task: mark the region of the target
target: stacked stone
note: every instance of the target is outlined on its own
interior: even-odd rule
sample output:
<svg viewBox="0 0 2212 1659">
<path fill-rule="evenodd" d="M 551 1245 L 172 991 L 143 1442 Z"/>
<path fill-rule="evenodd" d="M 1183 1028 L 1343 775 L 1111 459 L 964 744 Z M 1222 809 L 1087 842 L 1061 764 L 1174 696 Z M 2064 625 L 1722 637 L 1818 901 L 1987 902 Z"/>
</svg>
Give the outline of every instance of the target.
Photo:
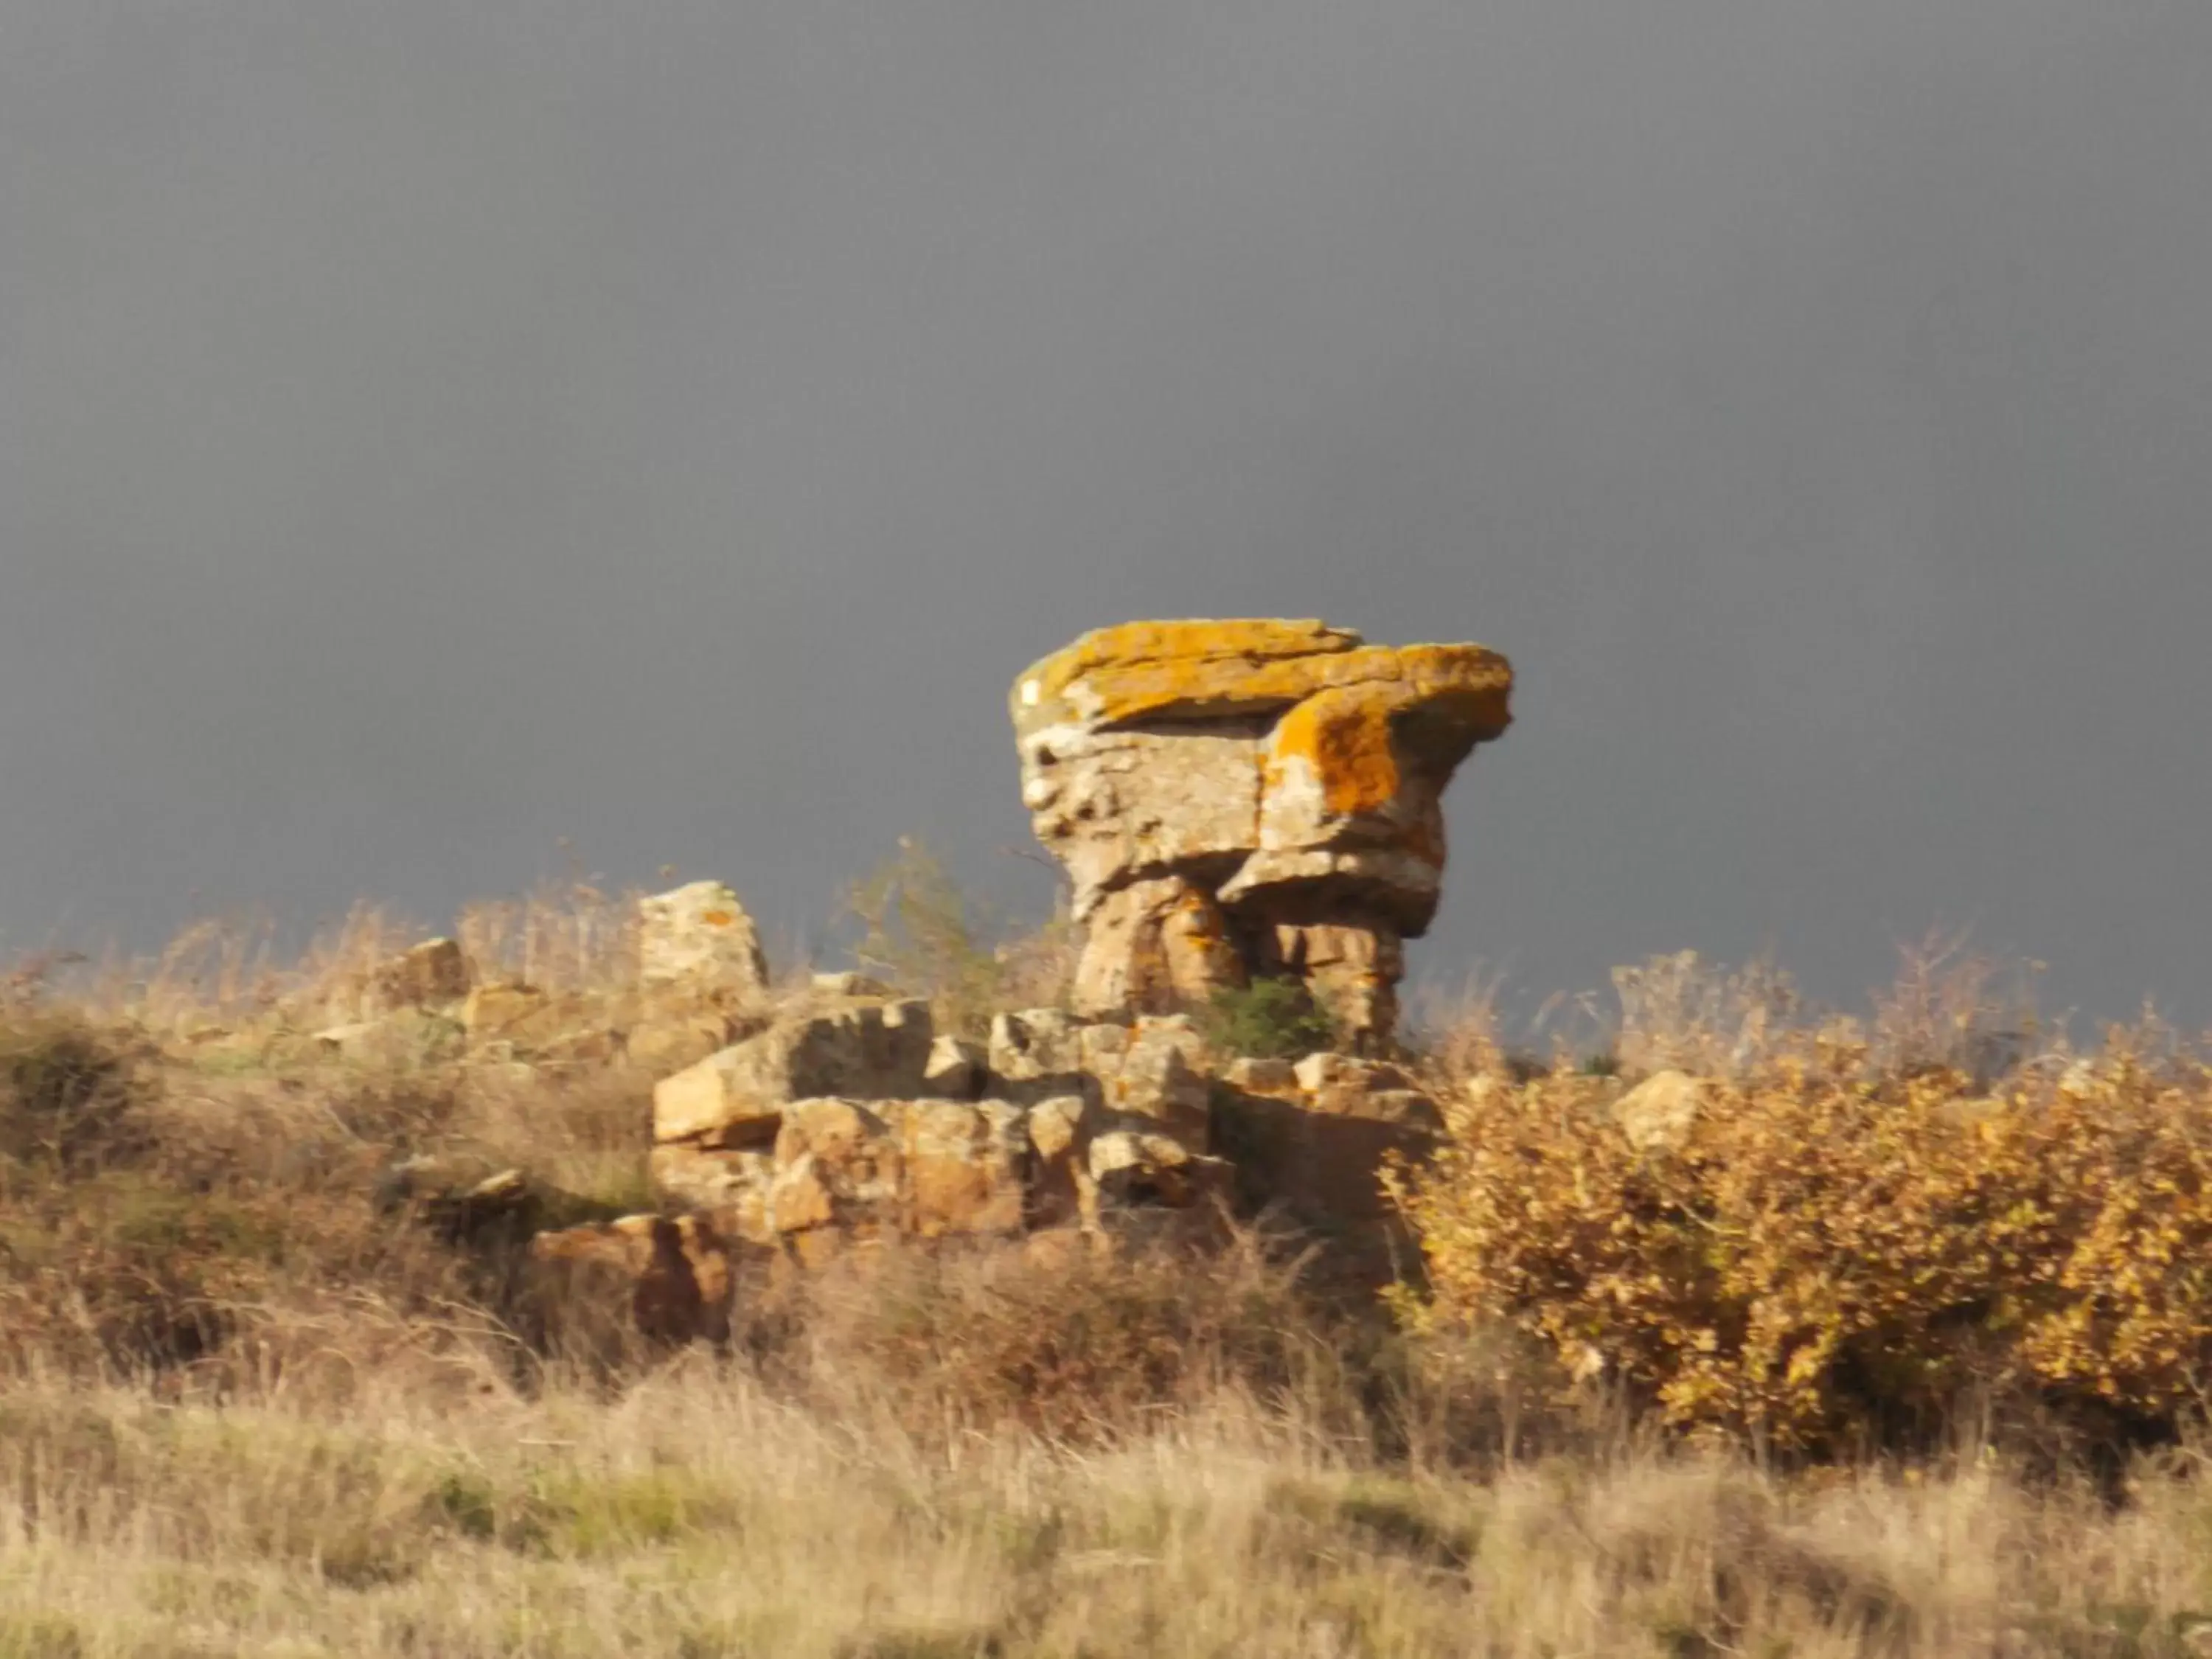
<svg viewBox="0 0 2212 1659">
<path fill-rule="evenodd" d="M 1078 1012 L 1097 1017 L 1194 1004 L 1259 975 L 1297 978 L 1361 1048 L 1385 1044 L 1395 1025 L 1403 940 L 1423 933 L 1436 914 L 1446 851 L 1440 797 L 1462 760 L 1510 724 L 1510 664 L 1475 644 L 1366 647 L 1357 634 L 1308 620 L 1144 622 L 1098 630 L 1035 665 L 1017 680 L 1012 701 L 1026 803 L 1037 836 L 1066 868 L 1085 939 L 1073 995 Z"/>
</svg>

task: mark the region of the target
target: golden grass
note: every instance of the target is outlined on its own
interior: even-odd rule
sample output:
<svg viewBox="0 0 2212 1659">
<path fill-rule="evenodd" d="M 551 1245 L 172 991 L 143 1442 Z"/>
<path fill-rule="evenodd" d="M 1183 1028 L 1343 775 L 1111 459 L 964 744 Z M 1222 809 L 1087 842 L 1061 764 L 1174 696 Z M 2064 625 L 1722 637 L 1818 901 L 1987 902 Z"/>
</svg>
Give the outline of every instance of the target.
<svg viewBox="0 0 2212 1659">
<path fill-rule="evenodd" d="M 371 966 L 425 932 L 365 907 L 291 961 L 252 927 L 198 929 L 149 962 L 22 964 L 0 992 L 0 1659 L 191 1655 L 784 1655 L 884 1659 L 1148 1655 L 1384 1656 L 2158 1656 L 2212 1652 L 2212 1507 L 2189 1413 L 2161 1445 L 2086 1470 L 1960 1416 L 1853 1458 L 1768 1465 L 1741 1441 L 1672 1434 L 1618 1387 L 1565 1388 L 1553 1346 L 1510 1321 L 1443 1322 L 1414 1337 L 1302 1281 L 1293 1246 L 1250 1232 L 1211 1257 L 1139 1249 L 1115 1259 L 878 1252 L 805 1279 L 748 1276 L 729 1352 L 654 1350 L 623 1328 L 619 1298 L 550 1303 L 507 1237 L 453 1236 L 380 1200 L 385 1170 L 404 1155 L 520 1167 L 573 1203 L 610 1209 L 644 1203 L 647 1078 L 619 1065 L 532 1069 L 439 1054 L 342 1062 L 308 1039 L 349 1009 Z M 1597 1073 L 1680 1066 L 1753 1094 L 1798 1066 L 1841 1091 L 1910 1088 L 2122 1100 L 2147 1125 L 2185 1048 L 2148 1023 L 2077 1053 L 1995 976 L 1933 941 L 1863 1020 L 1807 1010 L 1782 975 L 1662 958 L 1616 981 L 1617 1007 L 1561 1036 L 1548 1060 L 1507 1050 L 1487 987 L 1433 1012 L 1410 1060 L 1452 1103 L 1475 1080 L 1559 1103 L 1617 1087 Z M 482 975 L 611 1000 L 635 976 L 629 902 L 581 882 L 465 914 L 454 928 Z M 943 932 L 961 947 L 936 988 L 972 1019 L 978 986 L 1049 986 L 1064 969 L 1064 930 L 989 957 L 910 866 L 922 904 L 893 918 L 908 945 Z"/>
<path fill-rule="evenodd" d="M 2123 1510 L 2065 1485 L 2030 1489 L 1990 1466 L 1933 1480 L 1874 1468 L 1786 1480 L 1724 1455 L 1607 1449 L 1510 1467 L 1483 1480 L 1370 1467 L 1230 1399 L 1109 1448 L 1079 1451 L 1015 1435 L 932 1444 L 781 1404 L 745 1377 L 696 1359 L 666 1367 L 614 1396 L 554 1387 L 528 1399 L 487 1382 L 456 1398 L 393 1382 L 367 1388 L 336 1407 L 279 1395 L 164 1407 L 140 1391 L 21 1382 L 0 1398 L 0 1652 L 27 1655 L 521 1655 L 1022 1656 L 2144 1655 L 2197 1653 L 2212 1621 L 2212 1502 L 2183 1469 L 2144 1473 Z"/>
</svg>

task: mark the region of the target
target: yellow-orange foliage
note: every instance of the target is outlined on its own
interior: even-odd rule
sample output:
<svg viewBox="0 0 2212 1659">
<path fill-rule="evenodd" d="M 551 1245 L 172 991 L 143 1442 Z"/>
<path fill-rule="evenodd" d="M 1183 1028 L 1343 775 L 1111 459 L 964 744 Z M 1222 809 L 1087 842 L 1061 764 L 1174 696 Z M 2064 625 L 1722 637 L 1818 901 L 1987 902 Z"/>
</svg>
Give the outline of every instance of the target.
<svg viewBox="0 0 2212 1659">
<path fill-rule="evenodd" d="M 1610 1120 L 1601 1079 L 1565 1075 L 1492 1082 L 1432 1168 L 1394 1172 L 1393 1192 L 1422 1240 L 1431 1296 L 1406 1311 L 1430 1327 L 1505 1321 L 1538 1335 L 1578 1377 L 1606 1375 L 1653 1401 L 1673 1423 L 1760 1431 L 1781 1445 L 1821 1446 L 1850 1427 L 1912 1416 L 1937 1420 L 1970 1385 L 2024 1388 L 2059 1404 L 2090 1402 L 2161 1422 L 2200 1404 L 2212 1374 L 2212 1067 L 2197 1060 L 2150 1065 L 2121 1046 L 2094 1063 L 1983 1097 L 1953 1070 L 1872 1081 L 1795 1061 L 1744 1085 L 1714 1085 L 1711 1105 L 1674 1152 L 1637 1152 Z"/>
</svg>

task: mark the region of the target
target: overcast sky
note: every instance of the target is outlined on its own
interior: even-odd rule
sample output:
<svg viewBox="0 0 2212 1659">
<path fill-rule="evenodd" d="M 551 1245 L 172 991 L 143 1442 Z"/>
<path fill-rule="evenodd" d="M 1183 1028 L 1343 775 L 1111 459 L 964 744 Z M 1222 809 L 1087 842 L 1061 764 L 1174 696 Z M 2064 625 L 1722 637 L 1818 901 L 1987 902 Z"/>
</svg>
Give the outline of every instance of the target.
<svg viewBox="0 0 2212 1659">
<path fill-rule="evenodd" d="M 1475 639 L 1514 659 L 1518 723 L 1455 784 L 1446 905 L 1415 969 L 1431 981 L 1500 969 L 1528 1000 L 1603 984 L 1608 965 L 1683 947 L 1730 963 L 1770 950 L 1817 996 L 1856 1004 L 1931 925 L 1970 926 L 1984 948 L 2047 960 L 2046 1005 L 2124 1017 L 2148 994 L 2188 1024 L 2212 1019 L 2212 8 L 2200 0 L 790 0 L 0 2 L 0 951 L 117 934 L 150 943 L 192 915 L 252 904 L 310 921 L 374 896 L 431 921 L 563 868 L 560 837 L 610 883 L 725 876 L 780 938 L 823 935 L 842 886 L 918 833 L 984 891 L 1040 903 L 1003 695 L 1023 665 L 1088 628 L 1137 616 L 1317 615 L 1384 641 Z"/>
</svg>

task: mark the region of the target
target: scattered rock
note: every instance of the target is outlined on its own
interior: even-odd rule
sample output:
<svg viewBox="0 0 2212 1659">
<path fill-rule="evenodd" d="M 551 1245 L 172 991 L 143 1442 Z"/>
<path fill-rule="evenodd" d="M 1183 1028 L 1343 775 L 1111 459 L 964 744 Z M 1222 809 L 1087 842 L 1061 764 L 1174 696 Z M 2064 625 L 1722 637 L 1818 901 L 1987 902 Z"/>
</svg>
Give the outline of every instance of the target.
<svg viewBox="0 0 2212 1659">
<path fill-rule="evenodd" d="M 690 1139 L 708 1146 L 743 1145 L 771 1136 L 785 1105 L 808 1097 L 908 1098 L 923 1093 L 935 1043 L 928 1004 L 917 1000 L 854 1007 L 787 1018 L 661 1081 L 654 1089 L 654 1139 L 662 1143 Z"/>
<path fill-rule="evenodd" d="M 1631 1146 L 1642 1152 L 1666 1152 L 1676 1149 L 1685 1141 L 1707 1103 L 1707 1085 L 1680 1070 L 1658 1071 L 1623 1094 L 1613 1105 L 1613 1118 Z"/>
<path fill-rule="evenodd" d="M 752 920 L 732 889 L 718 882 L 701 880 L 639 902 L 639 981 L 649 992 L 669 991 L 740 1006 L 759 1000 L 768 989 L 768 968 Z"/>
<path fill-rule="evenodd" d="M 1025 1218 L 1029 1165 L 1026 1115 L 1020 1108 L 999 1100 L 972 1103 L 946 1100 L 918 1100 L 904 1103 L 901 1111 L 908 1231 L 924 1239 L 950 1235 L 1008 1235 L 1022 1231 Z"/>
</svg>

